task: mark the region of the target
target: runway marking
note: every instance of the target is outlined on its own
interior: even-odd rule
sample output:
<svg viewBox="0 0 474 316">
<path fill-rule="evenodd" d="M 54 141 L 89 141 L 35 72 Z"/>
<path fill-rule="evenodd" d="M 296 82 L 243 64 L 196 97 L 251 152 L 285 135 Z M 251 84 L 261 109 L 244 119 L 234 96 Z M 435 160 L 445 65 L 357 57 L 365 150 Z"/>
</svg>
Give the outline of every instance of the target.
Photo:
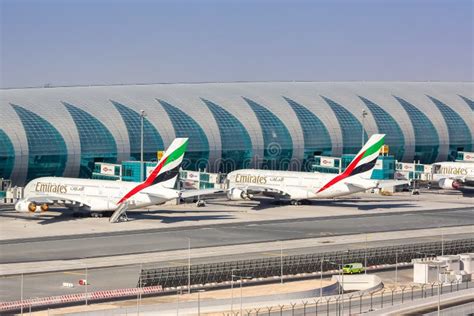
<svg viewBox="0 0 474 316">
<path fill-rule="evenodd" d="M 253 229 L 249 227 L 237 227 L 240 229 L 248 230 L 261 231 L 277 232 L 294 233 L 301 233 L 301 231 L 299 230 L 289 230 L 279 229 L 263 228 L 259 228 Z"/>
<path fill-rule="evenodd" d="M 188 262 L 183 260 L 183 262 L 175 261 L 168 261 L 167 263 L 174 266 L 182 266 L 187 264 Z"/>
<path fill-rule="evenodd" d="M 64 274 L 75 275 L 79 275 L 84 276 L 85 274 L 86 273 L 73 272 L 69 271 L 66 271 L 62 273 Z"/>
<path fill-rule="evenodd" d="M 262 252 L 261 254 L 272 257 L 280 257 L 281 255 L 285 256 L 287 255 L 284 251 L 283 254 L 274 252 Z"/>
</svg>

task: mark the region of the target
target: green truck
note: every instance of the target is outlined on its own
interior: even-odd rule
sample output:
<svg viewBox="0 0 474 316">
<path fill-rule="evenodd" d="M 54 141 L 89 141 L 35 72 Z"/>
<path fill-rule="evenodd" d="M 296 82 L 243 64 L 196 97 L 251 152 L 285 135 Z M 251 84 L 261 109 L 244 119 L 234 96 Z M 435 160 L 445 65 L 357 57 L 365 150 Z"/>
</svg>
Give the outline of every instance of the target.
<svg viewBox="0 0 474 316">
<path fill-rule="evenodd" d="M 363 267 L 362 263 L 348 263 L 350 264 L 345 264 L 343 267 L 343 273 L 345 274 L 349 274 L 360 273 L 364 272 L 364 265 Z"/>
</svg>

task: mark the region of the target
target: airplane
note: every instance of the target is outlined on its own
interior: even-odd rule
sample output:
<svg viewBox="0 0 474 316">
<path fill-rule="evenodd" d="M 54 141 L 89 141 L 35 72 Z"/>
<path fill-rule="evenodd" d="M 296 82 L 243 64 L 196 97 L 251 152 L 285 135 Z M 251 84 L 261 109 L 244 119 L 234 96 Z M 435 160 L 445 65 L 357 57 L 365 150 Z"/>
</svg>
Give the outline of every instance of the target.
<svg viewBox="0 0 474 316">
<path fill-rule="evenodd" d="M 176 138 L 170 145 L 157 165 L 143 183 L 89 179 L 85 179 L 61 177 L 45 177 L 34 179 L 27 184 L 24 190 L 24 197 L 15 204 L 16 211 L 23 212 L 44 212 L 48 210 L 50 205 L 61 205 L 76 211 L 90 212 L 92 217 L 101 217 L 105 215 L 111 215 L 109 222 L 127 221 L 126 211 L 165 203 L 170 200 L 214 193 L 219 191 L 215 189 L 191 190 L 180 191 L 173 189 L 175 185 L 188 142 L 188 138 Z"/>
<path fill-rule="evenodd" d="M 432 166 L 432 183 L 437 184 L 440 188 L 448 190 L 474 190 L 474 162 L 463 162 L 457 161 L 455 162 L 444 162 L 434 163 Z"/>
<path fill-rule="evenodd" d="M 374 167 L 384 142 L 385 134 L 373 134 L 367 142 L 351 162 L 343 173 L 337 175 L 312 172 L 279 171 L 269 170 L 245 169 L 234 171 L 227 175 L 227 198 L 233 201 L 254 199 L 256 195 L 261 195 L 274 198 L 278 200 L 289 200 L 292 205 L 300 205 L 304 202 L 314 199 L 325 199 L 348 195 L 374 188 L 379 188 L 398 185 L 407 183 L 405 181 L 383 180 L 374 180 L 370 179 Z"/>
</svg>

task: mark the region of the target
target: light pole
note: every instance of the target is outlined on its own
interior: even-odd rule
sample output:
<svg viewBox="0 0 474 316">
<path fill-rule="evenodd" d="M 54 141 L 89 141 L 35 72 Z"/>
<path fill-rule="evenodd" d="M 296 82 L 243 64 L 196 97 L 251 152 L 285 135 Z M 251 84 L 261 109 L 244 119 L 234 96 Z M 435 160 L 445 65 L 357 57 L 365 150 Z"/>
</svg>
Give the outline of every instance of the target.
<svg viewBox="0 0 474 316">
<path fill-rule="evenodd" d="M 438 289 L 438 298 L 437 315 L 439 316 L 440 314 L 440 292 L 441 282 L 439 281 L 440 277 L 439 278 L 440 272 L 440 266 L 438 262 L 437 266 L 438 276 L 438 284 L 439 282 Z"/>
<path fill-rule="evenodd" d="M 24 288 L 24 275 L 22 272 L 21 277 L 21 315 L 23 315 L 23 296 L 24 292 L 23 294 Z"/>
<path fill-rule="evenodd" d="M 233 316 L 233 304 L 234 296 L 233 292 L 234 282 L 234 271 L 237 269 L 231 269 L 231 313 Z"/>
<path fill-rule="evenodd" d="M 142 283 L 142 272 L 143 268 L 142 267 L 142 263 L 140 263 L 140 269 L 139 286 L 137 296 L 137 314 L 138 316 L 140 312 L 141 298 L 142 295 L 141 290 L 143 286 Z"/>
<path fill-rule="evenodd" d="M 444 256 L 444 233 L 443 228 L 440 227 L 441 231 L 441 253 L 442 251 L 441 255 Z"/>
<path fill-rule="evenodd" d="M 365 118 L 368 114 L 365 108 L 362 111 L 362 147 L 364 146 L 365 140 L 365 134 L 364 136 L 365 128 L 364 130 L 365 123 L 364 125 L 365 121 Z"/>
<path fill-rule="evenodd" d="M 200 294 L 201 292 L 205 292 L 205 290 L 198 290 L 198 316 L 202 315 L 200 313 Z"/>
<path fill-rule="evenodd" d="M 364 273 L 367 274 L 367 257 L 368 247 L 368 243 L 367 238 L 368 240 L 367 232 L 365 235 L 365 245 L 364 262 Z"/>
<path fill-rule="evenodd" d="M 188 294 L 190 294 L 191 278 L 191 239 L 188 237 L 187 236 L 188 242 Z"/>
<path fill-rule="evenodd" d="M 179 290 L 181 291 L 177 291 L 177 307 L 176 316 L 179 316 L 179 308 L 180 300 L 180 296 L 182 293 L 182 288 Z"/>
<path fill-rule="evenodd" d="M 141 152 L 140 153 L 140 182 L 143 182 L 144 180 L 143 174 L 144 174 L 143 166 L 144 160 L 144 119 L 146 116 L 146 114 L 144 110 L 140 110 L 140 117 L 141 129 L 140 148 Z"/>
<path fill-rule="evenodd" d="M 320 298 L 322 298 L 322 294 L 323 290 L 322 288 L 323 286 L 322 287 L 323 281 L 323 271 L 324 255 L 321 259 L 321 266 L 320 283 Z"/>
<path fill-rule="evenodd" d="M 280 245 L 280 264 L 281 280 L 281 284 L 283 284 L 283 246 L 281 242 Z"/>
<path fill-rule="evenodd" d="M 242 288 L 243 280 L 246 279 L 250 279 L 253 277 L 249 276 L 235 275 L 233 273 L 232 277 L 232 281 L 234 277 L 239 277 L 240 279 L 240 315 L 244 315 L 242 314 L 243 310 L 243 306 L 242 302 L 243 292 Z"/>
<path fill-rule="evenodd" d="M 395 285 L 397 288 L 398 284 L 398 249 L 396 252 L 396 258 L 395 273 Z"/>
<path fill-rule="evenodd" d="M 88 269 L 86 265 L 85 270 L 85 303 L 87 307 L 88 304 Z"/>
</svg>

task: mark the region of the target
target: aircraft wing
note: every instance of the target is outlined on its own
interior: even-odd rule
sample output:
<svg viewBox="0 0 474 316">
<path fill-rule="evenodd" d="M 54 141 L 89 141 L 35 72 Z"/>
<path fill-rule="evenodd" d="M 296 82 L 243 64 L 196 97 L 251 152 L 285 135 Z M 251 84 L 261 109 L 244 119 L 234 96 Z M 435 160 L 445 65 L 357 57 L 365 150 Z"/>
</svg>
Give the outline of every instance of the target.
<svg viewBox="0 0 474 316">
<path fill-rule="evenodd" d="M 382 188 L 392 187 L 400 185 L 410 184 L 410 181 L 406 180 L 378 180 L 377 188 L 384 189 Z"/>
<path fill-rule="evenodd" d="M 85 205 L 89 205 L 80 199 L 76 198 L 70 199 L 72 198 L 67 198 L 56 196 L 32 196 L 34 197 L 29 197 L 25 199 L 25 201 L 37 203 L 35 204 L 41 204 L 45 203 L 47 204 L 72 205 L 78 205 L 80 206 Z"/>
<path fill-rule="evenodd" d="M 363 182 L 359 181 L 360 182 L 353 181 L 355 182 L 345 182 L 346 186 L 351 186 L 360 189 L 367 190 L 373 188 L 377 188 L 381 189 L 389 187 L 392 187 L 400 185 L 408 184 L 411 182 L 407 180 L 367 180 Z"/>
<path fill-rule="evenodd" d="M 196 196 L 214 194 L 218 193 L 222 193 L 225 191 L 221 189 L 211 188 L 210 189 L 206 189 L 188 190 L 184 190 L 179 192 L 181 198 L 187 198 Z"/>
<path fill-rule="evenodd" d="M 253 186 L 237 186 L 230 188 L 229 188 L 228 192 L 232 195 L 234 191 L 234 190 L 238 190 L 242 192 L 248 197 L 249 197 L 260 194 L 266 196 L 276 198 L 287 198 L 291 196 L 292 195 L 288 192 L 287 192 L 270 187 L 268 187 L 260 185 L 256 186 L 252 185 Z M 236 193 L 236 194 L 241 195 L 240 193 Z"/>
</svg>

